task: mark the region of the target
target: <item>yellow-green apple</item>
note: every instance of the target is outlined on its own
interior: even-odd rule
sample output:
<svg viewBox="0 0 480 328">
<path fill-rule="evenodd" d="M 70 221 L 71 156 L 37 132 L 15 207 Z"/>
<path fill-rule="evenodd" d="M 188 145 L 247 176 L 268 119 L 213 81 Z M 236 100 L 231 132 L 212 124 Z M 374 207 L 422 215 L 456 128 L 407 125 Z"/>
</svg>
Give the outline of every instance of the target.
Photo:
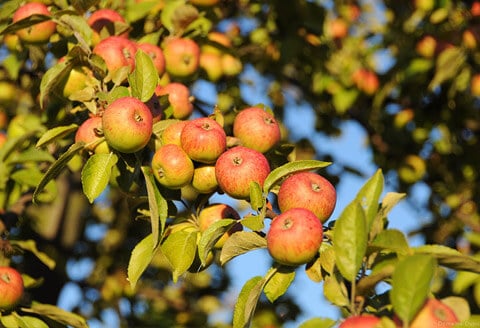
<svg viewBox="0 0 480 328">
<path fill-rule="evenodd" d="M 214 192 L 218 187 L 218 183 L 216 179 L 215 172 L 215 165 L 201 165 L 203 166 L 196 167 L 194 171 L 192 182 L 192 187 L 199 193 L 204 194 Z"/>
<path fill-rule="evenodd" d="M 179 146 L 181 146 L 181 139 L 180 139 L 182 131 L 184 127 L 188 122 L 189 121 L 178 121 L 176 122 L 171 124 L 166 127 L 162 132 L 160 138 L 162 144 L 175 144 Z"/>
<path fill-rule="evenodd" d="M 109 146 L 121 152 L 128 153 L 134 153 L 144 148 L 148 143 L 152 135 L 153 123 L 152 113 L 149 107 L 138 99 L 129 96 L 116 99 L 106 107 L 102 117 L 103 132 Z"/>
<path fill-rule="evenodd" d="M 165 58 L 162 50 L 159 46 L 149 43 L 137 43 L 138 49 L 144 50 L 143 51 L 151 57 L 155 67 L 160 77 L 165 71 Z"/>
<path fill-rule="evenodd" d="M 158 182 L 164 186 L 171 189 L 179 189 L 191 182 L 194 172 L 194 164 L 182 148 L 174 144 L 167 144 L 159 147 L 154 153 L 151 164 L 154 175 Z"/>
<path fill-rule="evenodd" d="M 480 74 L 476 74 L 472 76 L 470 85 L 471 93 L 473 96 L 480 97 Z"/>
<path fill-rule="evenodd" d="M 20 300 L 23 295 L 24 289 L 24 285 L 22 277 L 20 273 L 15 269 L 11 267 L 0 267 L 0 310 L 7 310 L 13 308 Z"/>
<path fill-rule="evenodd" d="M 251 182 L 257 182 L 262 188 L 266 178 L 270 172 L 270 167 L 267 158 L 261 153 L 255 150 L 242 146 L 235 146 L 222 154 L 217 160 L 215 166 L 215 173 L 219 186 L 223 192 L 236 199 L 248 199 L 250 194 L 250 186 Z"/>
<path fill-rule="evenodd" d="M 453 310 L 449 306 L 437 299 L 433 298 L 428 298 L 425 303 L 409 324 L 409 328 L 425 328 L 448 327 L 455 326 L 459 321 Z M 397 323 L 401 322 L 395 314 L 394 318 Z"/>
<path fill-rule="evenodd" d="M 7 106 L 11 104 L 16 100 L 18 96 L 17 89 L 14 84 L 6 81 L 0 81 L 0 105 L 5 105 Z"/>
<path fill-rule="evenodd" d="M 75 135 L 75 142 L 85 142 L 86 144 L 85 149 L 90 152 L 93 152 L 97 154 L 108 154 L 110 151 L 108 144 L 103 137 L 102 117 L 98 116 L 93 116 L 84 121 L 79 127 Z"/>
<path fill-rule="evenodd" d="M 413 0 L 415 8 L 422 11 L 429 11 L 435 8 L 435 0 Z"/>
<path fill-rule="evenodd" d="M 129 32 L 127 27 L 127 23 L 124 17 L 118 12 L 112 9 L 107 8 L 103 8 L 95 11 L 88 17 L 87 22 L 93 31 L 92 36 L 92 44 L 95 45 L 99 43 L 101 39 L 105 38 L 105 37 L 117 35 L 124 38 L 128 38 Z M 124 25 L 123 31 L 121 33 L 117 33 L 115 23 Z"/>
<path fill-rule="evenodd" d="M 304 264 L 309 262 L 317 255 L 323 239 L 323 229 L 321 221 L 310 210 L 303 208 L 293 208 L 282 213 L 274 218 L 266 235 L 267 245 L 268 252 L 274 260 L 283 265 L 294 266 Z"/>
<path fill-rule="evenodd" d="M 21 49 L 20 39 L 17 34 L 11 33 L 12 34 L 8 34 L 4 35 L 3 40 L 3 42 L 6 46 L 8 50 L 13 52 L 18 51 Z"/>
<path fill-rule="evenodd" d="M 25 42 L 32 43 L 43 43 L 48 41 L 52 35 L 56 30 L 56 23 L 52 20 L 48 20 L 22 29 L 16 31 L 16 33 L 21 40 Z M 31 16 L 35 14 L 38 14 L 46 16 L 52 16 L 47 6 L 40 2 L 30 2 L 22 5 L 16 10 L 14 14 L 12 19 L 13 23 L 14 23 Z"/>
<path fill-rule="evenodd" d="M 216 53 L 202 52 L 200 55 L 200 67 L 206 74 L 209 81 L 215 82 L 219 80 L 223 75 L 222 62 L 222 56 Z"/>
<path fill-rule="evenodd" d="M 242 71 L 243 67 L 243 65 L 239 58 L 236 57 L 230 54 L 226 53 L 227 54 L 222 55 L 222 68 L 223 74 L 230 77 L 239 75 Z"/>
<path fill-rule="evenodd" d="M 232 207 L 226 204 L 219 203 L 217 204 L 213 204 L 206 207 L 201 210 L 198 216 L 199 231 L 203 232 L 215 222 L 219 221 L 219 220 L 228 218 L 229 219 L 240 220 L 240 216 L 236 210 Z M 220 237 L 214 246 L 216 248 L 222 248 L 229 236 L 234 233 L 243 229 L 241 224 L 237 223 L 232 226 L 229 231 Z"/>
<path fill-rule="evenodd" d="M 425 174 L 427 169 L 425 160 L 421 157 L 415 154 L 411 154 L 406 156 L 398 169 L 398 174 L 401 180 L 406 183 L 411 184 L 416 182 L 423 178 Z"/>
<path fill-rule="evenodd" d="M 381 319 L 373 315 L 366 314 L 363 314 L 359 315 L 355 315 L 347 318 L 341 322 L 338 328 L 374 328 L 380 323 Z"/>
<path fill-rule="evenodd" d="M 64 97 L 67 98 L 71 96 L 75 92 L 82 90 L 87 86 L 90 79 L 94 76 L 92 72 L 87 66 L 77 65 L 71 68 L 71 70 L 66 78 L 61 82 L 62 92 Z M 62 57 L 59 59 L 59 63 L 66 61 L 66 57 Z"/>
<path fill-rule="evenodd" d="M 191 101 L 191 97 L 190 92 L 188 88 L 185 84 L 177 82 L 172 82 L 165 85 L 158 85 L 155 90 L 155 94 L 159 97 L 163 96 L 167 96 L 169 103 L 169 107 L 164 110 L 170 112 L 172 117 L 178 119 L 186 119 L 192 114 L 193 110 L 193 105 Z"/>
<path fill-rule="evenodd" d="M 281 138 L 281 133 L 279 125 L 272 114 L 258 107 L 249 107 L 242 110 L 235 117 L 233 125 L 233 135 L 240 140 L 243 146 L 265 153 L 277 145 Z"/>
<path fill-rule="evenodd" d="M 137 49 L 136 43 L 128 39 L 118 36 L 109 36 L 98 43 L 93 49 L 93 53 L 101 57 L 105 62 L 107 68 L 110 73 L 112 73 L 120 68 L 128 66 L 131 73 L 135 67 L 135 56 Z"/>
<path fill-rule="evenodd" d="M 200 48 L 194 40 L 187 38 L 179 38 L 175 37 L 173 38 L 169 38 L 164 41 L 163 50 L 166 63 L 166 71 L 172 76 L 180 78 L 185 78 L 190 76 L 197 71 L 199 66 L 200 54 Z"/>
<path fill-rule="evenodd" d="M 331 216 L 336 204 L 336 191 L 333 185 L 326 179 L 320 175 L 312 172 L 299 172 L 290 176 L 283 181 L 278 192 L 278 203 L 279 207 L 282 212 L 292 208 L 299 207 L 308 209 L 314 213 L 319 218 L 321 222 L 325 222 Z"/>
<path fill-rule="evenodd" d="M 189 121 L 184 127 L 181 134 L 181 146 L 193 161 L 209 164 L 214 163 L 217 159 L 226 149 L 226 133 L 221 125 L 211 118 L 207 117 L 201 117 Z"/>
</svg>

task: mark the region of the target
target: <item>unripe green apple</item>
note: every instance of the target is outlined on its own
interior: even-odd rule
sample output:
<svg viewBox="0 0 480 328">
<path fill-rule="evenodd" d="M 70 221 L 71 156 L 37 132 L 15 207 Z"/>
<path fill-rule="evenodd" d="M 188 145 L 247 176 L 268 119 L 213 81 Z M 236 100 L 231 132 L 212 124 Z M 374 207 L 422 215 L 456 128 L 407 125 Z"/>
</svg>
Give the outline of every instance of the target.
<svg viewBox="0 0 480 328">
<path fill-rule="evenodd" d="M 304 264 L 309 262 L 317 255 L 323 239 L 323 229 L 321 221 L 309 210 L 302 208 L 292 208 L 275 217 L 272 221 L 266 236 L 268 251 L 274 260 L 283 265 L 294 266 Z"/>
<path fill-rule="evenodd" d="M 95 47 L 103 38 L 116 35 L 115 27 L 115 23 L 121 23 L 127 25 L 125 18 L 118 12 L 112 9 L 106 8 L 95 10 L 87 20 L 88 25 L 93 29 L 92 38 L 92 43 Z M 128 30 L 127 30 L 117 35 L 119 36 L 124 38 L 128 38 L 129 34 Z"/>
<path fill-rule="evenodd" d="M 255 150 L 241 146 L 236 146 L 224 152 L 217 160 L 215 167 L 215 172 L 218 183 L 221 190 L 230 196 L 237 199 L 248 199 L 250 194 L 250 186 L 251 182 L 257 182 L 262 188 L 266 178 L 270 172 L 270 167 L 267 159 L 263 154 Z"/>
<path fill-rule="evenodd" d="M 206 74 L 209 80 L 213 82 L 217 81 L 221 78 L 223 74 L 222 63 L 222 58 L 220 54 L 206 52 L 202 52 L 200 56 L 200 66 Z"/>
<path fill-rule="evenodd" d="M 222 126 L 212 119 L 207 117 L 203 117 L 194 119 L 188 122 L 183 129 L 181 135 L 181 146 L 192 160 L 203 163 L 209 164 L 214 163 L 217 159 L 226 149 L 226 134 Z"/>
<path fill-rule="evenodd" d="M 170 111 L 172 116 L 177 119 L 186 119 L 192 114 L 193 110 L 193 105 L 191 101 L 191 97 L 190 92 L 187 86 L 181 83 L 177 82 L 172 82 L 165 85 L 161 85 L 157 86 L 155 90 L 155 94 L 159 97 L 163 96 L 168 95 L 169 107 L 165 109 L 167 112 Z"/>
<path fill-rule="evenodd" d="M 53 33 L 56 31 L 56 24 L 53 20 L 49 20 L 21 29 L 16 31 L 16 33 L 21 40 L 25 42 L 34 43 L 43 43 L 48 41 Z M 14 23 L 31 16 L 35 14 L 39 14 L 48 16 L 52 16 L 48 8 L 45 4 L 38 2 L 30 2 L 20 6 L 15 12 L 12 19 Z"/>
<path fill-rule="evenodd" d="M 20 300 L 23 294 L 24 289 L 23 280 L 21 275 L 16 269 L 9 267 L 0 267 L 0 310 L 7 310 L 13 308 Z"/>
<path fill-rule="evenodd" d="M 109 146 L 121 152 L 128 153 L 134 153 L 144 148 L 148 143 L 152 134 L 153 124 L 153 120 L 151 112 L 148 106 L 136 98 L 128 96 L 117 99 L 107 106 L 102 116 L 103 132 Z"/>
<path fill-rule="evenodd" d="M 331 216 L 336 204 L 336 191 L 333 185 L 326 179 L 320 175 L 312 172 L 300 172 L 290 176 L 283 181 L 278 192 L 278 204 L 281 211 L 283 212 L 289 209 L 298 207 L 305 208 L 311 211 L 324 223 Z"/>
<path fill-rule="evenodd" d="M 169 125 L 163 130 L 161 135 L 160 138 L 162 144 L 175 144 L 181 147 L 181 134 L 183 130 L 183 129 L 188 122 L 189 121 L 179 121 Z"/>
<path fill-rule="evenodd" d="M 128 67 L 130 73 L 135 69 L 135 56 L 137 49 L 137 44 L 128 39 L 118 36 L 110 36 L 100 41 L 93 49 L 93 53 L 99 56 L 103 59 L 110 74 L 123 67 Z"/>
<path fill-rule="evenodd" d="M 228 218 L 229 219 L 240 220 L 240 216 L 236 210 L 232 207 L 226 204 L 220 203 L 217 204 L 213 204 L 206 207 L 201 210 L 198 217 L 198 222 L 200 231 L 203 232 L 215 222 L 219 221 L 219 220 Z M 236 224 L 218 240 L 214 246 L 216 248 L 222 248 L 229 236 L 235 232 L 240 231 L 243 229 L 241 224 Z"/>
<path fill-rule="evenodd" d="M 179 189 L 191 182 L 194 174 L 194 166 L 192 161 L 181 147 L 173 144 L 168 144 L 160 147 L 156 150 L 152 159 L 152 167 L 153 173 L 158 182 L 164 186 L 171 189 Z"/>
<path fill-rule="evenodd" d="M 103 136 L 102 117 L 96 116 L 89 118 L 80 125 L 76 133 L 75 138 L 75 142 L 83 142 L 87 143 L 85 149 L 90 152 L 93 152 L 97 154 L 108 154 L 110 151 L 108 144 L 104 139 L 102 141 Z"/>
<path fill-rule="evenodd" d="M 274 147 L 281 140 L 281 133 L 279 125 L 273 115 L 262 109 L 257 107 L 250 107 L 240 111 L 235 117 L 233 125 L 233 135 L 240 140 L 243 146 L 265 153 Z"/>
<path fill-rule="evenodd" d="M 192 181 L 192 187 L 199 193 L 205 194 L 213 192 L 218 188 L 218 183 L 216 179 L 215 172 L 215 166 L 211 165 L 203 165 L 195 168 Z"/>
<path fill-rule="evenodd" d="M 381 319 L 375 316 L 366 314 L 361 314 L 363 315 L 357 315 L 349 317 L 342 321 L 338 328 L 374 328 L 380 323 Z"/>
<path fill-rule="evenodd" d="M 169 38 L 165 40 L 163 48 L 166 64 L 166 71 L 172 76 L 180 78 L 185 78 L 194 74 L 197 70 L 199 66 L 200 54 L 200 48 L 194 40 L 186 38 Z"/>
<path fill-rule="evenodd" d="M 159 46 L 149 43 L 138 43 L 138 48 L 140 49 L 150 56 L 159 75 L 160 77 L 165 71 L 165 58 L 162 50 Z"/>
</svg>

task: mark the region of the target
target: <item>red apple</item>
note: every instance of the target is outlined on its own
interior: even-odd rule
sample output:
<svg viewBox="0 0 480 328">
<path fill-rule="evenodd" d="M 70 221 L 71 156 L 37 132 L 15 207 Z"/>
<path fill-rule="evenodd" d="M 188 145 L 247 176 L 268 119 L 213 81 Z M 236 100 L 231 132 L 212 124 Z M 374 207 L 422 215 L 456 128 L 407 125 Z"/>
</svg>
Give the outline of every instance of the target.
<svg viewBox="0 0 480 328">
<path fill-rule="evenodd" d="M 0 149 L 7 141 L 7 137 L 6 133 L 5 133 L 2 131 L 0 131 Z"/>
<path fill-rule="evenodd" d="M 93 49 L 93 53 L 101 57 L 105 62 L 107 69 L 111 73 L 123 67 L 129 67 L 129 72 L 133 71 L 135 67 L 135 56 L 137 49 L 137 45 L 132 41 L 128 39 L 122 37 L 116 36 L 110 36 L 100 41 Z"/>
<path fill-rule="evenodd" d="M 265 153 L 277 145 L 281 138 L 281 133 L 279 125 L 273 115 L 262 109 L 257 107 L 250 107 L 240 111 L 235 117 L 233 125 L 233 135 L 240 140 L 243 146 Z"/>
<path fill-rule="evenodd" d="M 220 203 L 218 204 L 214 204 L 204 208 L 200 212 L 198 218 L 198 222 L 200 231 L 203 232 L 215 222 L 227 218 L 231 219 L 240 220 L 240 216 L 236 210 L 227 204 Z M 242 230 L 241 224 L 235 224 L 232 228 L 221 237 L 216 243 L 214 247 L 217 248 L 222 248 L 229 236 L 235 232 Z"/>
<path fill-rule="evenodd" d="M 192 187 L 199 193 L 205 194 L 214 192 L 218 187 L 218 183 L 216 179 L 215 172 L 215 166 L 211 165 L 203 165 L 195 168 L 192 181 Z"/>
<path fill-rule="evenodd" d="M 167 126 L 162 132 L 160 138 L 162 144 L 175 144 L 179 146 L 181 146 L 181 139 L 180 139 L 182 131 L 184 127 L 188 122 L 189 121 L 178 121 Z"/>
<path fill-rule="evenodd" d="M 331 216 L 336 204 L 336 191 L 333 185 L 326 179 L 320 175 L 312 172 L 299 172 L 288 177 L 281 185 L 278 194 L 278 201 L 279 207 L 282 212 L 292 208 L 299 207 L 308 209 L 314 213 L 323 223 Z"/>
<path fill-rule="evenodd" d="M 168 144 L 162 146 L 157 149 L 153 156 L 151 165 L 152 167 L 153 173 L 159 183 L 170 189 L 179 189 L 191 182 L 194 172 L 194 166 L 192 161 L 181 147 L 173 144 Z"/>
<path fill-rule="evenodd" d="M 330 37 L 334 39 L 341 39 L 347 36 L 349 27 L 345 20 L 342 18 L 337 18 L 327 21 L 327 22 L 325 34 Z"/>
<path fill-rule="evenodd" d="M 274 260 L 281 264 L 295 266 L 307 263 L 313 259 L 318 253 L 323 237 L 323 229 L 321 221 L 309 210 L 302 208 L 293 208 L 275 217 L 272 221 L 266 236 L 268 251 Z"/>
<path fill-rule="evenodd" d="M 194 119 L 188 122 L 183 129 L 181 135 L 181 146 L 193 161 L 209 164 L 214 163 L 217 159 L 226 149 L 226 134 L 222 126 L 212 119 L 208 117 L 203 117 Z"/>
<path fill-rule="evenodd" d="M 200 52 L 200 48 L 194 40 L 186 38 L 170 38 L 165 41 L 163 49 L 166 63 L 166 70 L 170 75 L 181 78 L 189 77 L 196 72 L 199 66 Z"/>
<path fill-rule="evenodd" d="M 470 13 L 471 11 L 472 16 L 475 17 L 480 16 L 480 1 L 474 1 L 471 6 Z"/>
<path fill-rule="evenodd" d="M 167 84 L 163 86 L 160 85 L 156 87 L 155 92 L 157 96 L 168 96 L 169 106 L 166 110 L 167 112 L 170 111 L 173 118 L 180 119 L 186 119 L 192 114 L 193 110 L 193 105 L 191 101 L 191 97 L 190 92 L 187 86 L 181 83 L 177 82 L 173 82 Z"/>
<path fill-rule="evenodd" d="M 112 9 L 107 8 L 103 8 L 95 11 L 88 17 L 87 21 L 88 25 L 92 28 L 93 32 L 92 37 L 92 44 L 95 45 L 99 43 L 101 39 L 104 39 L 105 37 L 117 35 L 124 38 L 128 38 L 129 34 L 128 30 L 123 31 L 122 33 L 118 34 L 115 28 L 115 23 L 121 23 L 127 25 L 125 18 L 118 12 Z"/>
<path fill-rule="evenodd" d="M 0 309 L 5 310 L 10 309 L 16 305 L 20 300 L 23 294 L 24 289 L 23 280 L 21 275 L 16 269 L 9 267 L 0 267 Z"/>
<path fill-rule="evenodd" d="M 85 149 L 90 152 L 93 152 L 97 154 L 108 154 L 110 151 L 108 144 L 103 138 L 102 117 L 98 116 L 94 116 L 84 121 L 79 127 L 75 135 L 75 142 L 85 142 L 86 144 Z"/>
<path fill-rule="evenodd" d="M 419 311 L 412 320 L 409 326 L 411 328 L 427 328 L 448 327 L 455 326 L 459 321 L 453 310 L 449 306 L 434 298 L 428 298 L 425 303 Z M 395 315 L 396 322 L 401 323 L 401 321 Z"/>
<path fill-rule="evenodd" d="M 50 38 L 52 34 L 56 31 L 56 24 L 53 20 L 49 20 L 21 29 L 16 31 L 16 33 L 21 40 L 25 42 L 36 43 L 40 43 L 47 42 Z M 48 16 L 52 16 L 47 6 L 40 2 L 30 2 L 20 6 L 15 12 L 12 19 L 13 23 L 17 22 L 22 19 L 29 17 L 35 14 L 39 14 Z"/>
<path fill-rule="evenodd" d="M 250 182 L 257 182 L 262 188 L 264 182 L 270 171 L 270 167 L 267 159 L 263 154 L 255 150 L 241 146 L 236 146 L 224 152 L 217 160 L 215 167 L 215 172 L 218 183 L 221 189 L 231 197 L 239 199 L 248 199 L 250 194 Z"/>
<path fill-rule="evenodd" d="M 145 147 L 148 143 L 152 134 L 153 120 L 150 108 L 145 104 L 136 98 L 128 96 L 117 99 L 107 106 L 102 116 L 103 132 L 109 146 L 121 152 L 128 153 L 132 153 L 140 150 Z"/>
<path fill-rule="evenodd" d="M 138 48 L 142 50 L 152 58 L 154 64 L 157 71 L 160 77 L 165 71 L 165 58 L 162 50 L 159 46 L 149 43 L 138 43 Z"/>
<path fill-rule="evenodd" d="M 373 315 L 363 314 L 361 315 L 356 315 L 349 317 L 342 321 L 338 328 L 372 328 L 376 327 L 377 324 L 380 323 L 381 319 Z"/>
<path fill-rule="evenodd" d="M 473 96 L 480 97 L 480 74 L 476 74 L 472 76 L 470 85 L 471 93 Z"/>
<path fill-rule="evenodd" d="M 375 72 L 363 68 L 361 68 L 354 72 L 352 76 L 352 80 L 359 90 L 369 95 L 373 95 L 377 91 L 379 87 L 379 81 L 377 76 Z"/>
</svg>

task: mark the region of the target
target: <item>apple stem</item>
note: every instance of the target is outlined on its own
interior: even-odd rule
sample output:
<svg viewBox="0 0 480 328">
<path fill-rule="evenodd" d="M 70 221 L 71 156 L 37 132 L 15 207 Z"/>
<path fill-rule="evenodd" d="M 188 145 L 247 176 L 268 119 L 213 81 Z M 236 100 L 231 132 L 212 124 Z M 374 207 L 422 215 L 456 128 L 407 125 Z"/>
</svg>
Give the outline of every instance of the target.
<svg viewBox="0 0 480 328">
<path fill-rule="evenodd" d="M 350 310 L 353 315 L 355 315 L 357 314 L 357 310 L 355 305 L 356 293 L 356 280 L 355 277 L 352 281 L 350 297 Z"/>
</svg>

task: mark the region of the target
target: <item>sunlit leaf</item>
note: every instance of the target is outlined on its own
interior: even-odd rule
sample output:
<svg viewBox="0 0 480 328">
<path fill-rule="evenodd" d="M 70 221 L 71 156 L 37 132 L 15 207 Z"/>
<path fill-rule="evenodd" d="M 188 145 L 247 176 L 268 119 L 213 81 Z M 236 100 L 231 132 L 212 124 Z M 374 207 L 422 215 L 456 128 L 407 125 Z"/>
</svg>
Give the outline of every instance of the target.
<svg viewBox="0 0 480 328">
<path fill-rule="evenodd" d="M 312 318 L 300 324 L 301 325 L 297 328 L 333 328 L 336 323 L 336 321 L 330 318 Z"/>
<path fill-rule="evenodd" d="M 152 260 L 154 253 L 153 238 L 151 233 L 144 238 L 136 245 L 132 251 L 129 262 L 127 270 L 128 280 L 132 289 L 135 289 L 137 283 L 141 276 L 148 266 Z"/>
<path fill-rule="evenodd" d="M 237 224 L 237 220 L 229 218 L 226 218 L 213 222 L 206 230 L 202 232 L 201 237 L 198 243 L 198 252 L 201 261 L 204 266 L 208 255 L 212 250 L 217 241 L 236 224 Z"/>
<path fill-rule="evenodd" d="M 197 248 L 197 234 L 200 232 L 181 230 L 170 234 L 160 246 L 161 250 L 165 255 L 169 262 L 172 268 L 172 274 L 173 282 L 176 283 L 179 277 L 185 273 L 193 263 Z"/>
<path fill-rule="evenodd" d="M 24 250 L 31 252 L 33 254 L 44 264 L 51 270 L 55 269 L 56 263 L 54 259 L 53 259 L 47 254 L 39 250 L 38 249 L 35 241 L 33 240 L 11 240 L 10 242 Z"/>
<path fill-rule="evenodd" d="M 366 225 L 367 231 L 370 231 L 370 228 L 377 213 L 379 208 L 379 201 L 384 185 L 384 179 L 382 171 L 379 168 L 373 176 L 364 184 L 357 194 L 355 199 L 360 203 L 365 212 Z"/>
<path fill-rule="evenodd" d="M 73 123 L 67 126 L 59 126 L 51 129 L 45 132 L 37 142 L 35 147 L 41 147 L 54 141 L 58 139 L 61 139 L 73 132 L 78 128 L 78 125 Z"/>
<path fill-rule="evenodd" d="M 147 102 L 152 96 L 158 84 L 158 73 L 153 62 L 152 58 L 142 50 L 138 50 L 135 55 L 135 68 L 132 73 L 128 75 L 128 80 L 131 88 L 132 96 L 138 98 L 143 102 Z"/>
<path fill-rule="evenodd" d="M 30 308 L 22 308 L 22 311 L 29 313 L 34 313 L 41 316 L 49 318 L 52 320 L 62 324 L 77 328 L 88 328 L 88 325 L 85 319 L 79 315 L 62 309 L 56 306 L 48 304 L 44 304 L 33 302 Z"/>
<path fill-rule="evenodd" d="M 424 245 L 412 249 L 418 254 L 426 254 L 436 258 L 439 264 L 443 265 L 456 270 L 461 270 L 473 272 L 480 273 L 480 261 L 470 256 L 465 255 L 454 249 L 441 245 Z"/>
<path fill-rule="evenodd" d="M 240 231 L 231 235 L 226 241 L 222 249 L 220 257 L 220 261 L 221 265 L 223 265 L 235 257 L 245 253 L 249 251 L 261 248 L 267 248 L 266 239 L 255 232 L 245 231 Z"/>
<path fill-rule="evenodd" d="M 324 278 L 324 285 L 323 292 L 326 299 L 337 306 L 348 306 L 350 302 L 349 300 L 348 293 L 345 283 L 341 276 L 339 272 L 334 272 L 334 274 Z"/>
<path fill-rule="evenodd" d="M 81 179 L 84 192 L 91 204 L 103 192 L 108 184 L 112 170 L 112 167 L 118 162 L 118 158 L 113 152 L 108 154 L 95 154 L 90 157 L 85 164 L 82 170 L 82 174 Z"/>
<path fill-rule="evenodd" d="M 264 206 L 265 202 L 265 198 L 263 196 L 261 186 L 255 181 L 251 181 L 250 184 L 250 192 L 249 196 L 250 202 L 252 209 L 257 210 Z"/>
<path fill-rule="evenodd" d="M 264 285 L 265 281 L 264 277 L 257 276 L 250 279 L 244 284 L 240 293 L 237 299 L 237 302 L 234 309 L 233 320 L 233 328 L 246 328 L 250 326 L 250 322 L 252 318 Z"/>
<path fill-rule="evenodd" d="M 280 266 L 282 267 L 271 269 L 276 271 L 270 276 L 266 283 L 264 287 L 264 292 L 268 300 L 273 303 L 277 299 L 285 293 L 293 281 L 295 277 L 295 267 Z"/>
</svg>

